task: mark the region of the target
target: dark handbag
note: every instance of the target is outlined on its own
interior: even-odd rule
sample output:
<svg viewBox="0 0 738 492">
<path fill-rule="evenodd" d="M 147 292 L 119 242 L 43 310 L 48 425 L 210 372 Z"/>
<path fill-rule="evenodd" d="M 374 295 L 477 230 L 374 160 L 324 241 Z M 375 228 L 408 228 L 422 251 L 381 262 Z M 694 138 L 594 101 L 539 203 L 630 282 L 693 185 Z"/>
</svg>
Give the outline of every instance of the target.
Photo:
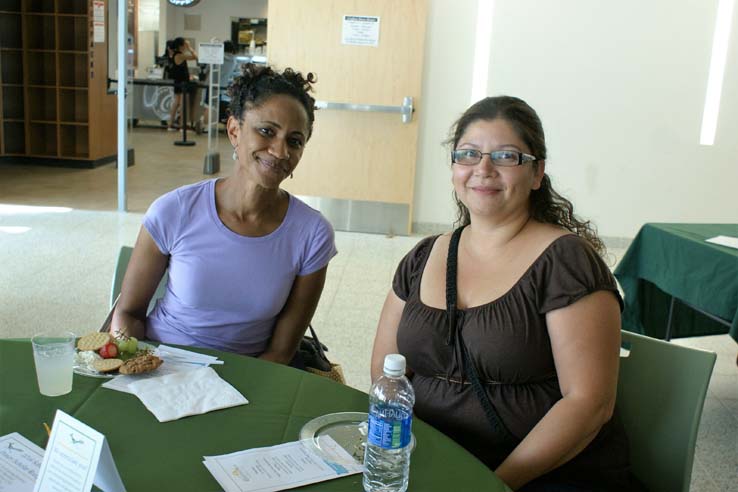
<svg viewBox="0 0 738 492">
<path fill-rule="evenodd" d="M 307 371 L 333 380 L 345 385 L 345 378 L 341 366 L 337 364 L 330 362 L 325 353 L 329 349 L 320 342 L 312 326 L 309 324 L 310 336 L 306 335 L 303 337 L 298 348 L 298 352 Z"/>
<path fill-rule="evenodd" d="M 446 308 L 449 322 L 450 338 L 460 345 L 461 352 L 463 359 L 464 372 L 471 382 L 473 390 L 483 409 L 486 417 L 495 434 L 502 437 L 503 441 L 501 444 L 511 451 L 515 446 L 517 441 L 503 423 L 490 400 L 479 379 L 476 368 L 470 357 L 462 336 L 461 331 L 457 329 L 457 314 L 456 310 L 457 298 L 457 266 L 458 246 L 463 226 L 454 231 L 450 240 L 447 260 L 446 283 Z"/>
</svg>

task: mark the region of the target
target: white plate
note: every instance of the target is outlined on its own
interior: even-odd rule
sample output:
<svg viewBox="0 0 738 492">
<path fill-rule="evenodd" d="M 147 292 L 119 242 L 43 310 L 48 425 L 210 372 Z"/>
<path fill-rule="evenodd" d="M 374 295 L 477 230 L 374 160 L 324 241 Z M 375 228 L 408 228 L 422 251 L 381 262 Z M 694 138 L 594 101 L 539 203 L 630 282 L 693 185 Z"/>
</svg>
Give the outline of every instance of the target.
<svg viewBox="0 0 738 492">
<path fill-rule="evenodd" d="M 118 371 L 116 371 L 105 373 L 95 370 L 92 365 L 95 359 L 103 359 L 96 352 L 90 351 L 86 351 L 82 352 L 77 350 L 75 353 L 74 364 L 73 369 L 74 373 L 85 376 L 92 377 L 109 379 L 119 375 Z M 145 342 L 138 341 L 138 351 L 145 350 L 153 353 L 156 347 Z M 86 356 L 80 355 L 84 353 L 88 353 L 95 354 L 92 356 L 88 355 Z"/>
<path fill-rule="evenodd" d="M 349 453 L 358 463 L 363 463 L 368 427 L 367 420 L 369 415 L 365 412 L 341 412 L 328 414 L 314 418 L 303 426 L 299 435 L 299 440 L 307 440 L 320 451 L 318 438 L 323 435 L 328 435 Z M 416 443 L 415 436 L 411 434 L 410 449 L 414 449 Z"/>
</svg>

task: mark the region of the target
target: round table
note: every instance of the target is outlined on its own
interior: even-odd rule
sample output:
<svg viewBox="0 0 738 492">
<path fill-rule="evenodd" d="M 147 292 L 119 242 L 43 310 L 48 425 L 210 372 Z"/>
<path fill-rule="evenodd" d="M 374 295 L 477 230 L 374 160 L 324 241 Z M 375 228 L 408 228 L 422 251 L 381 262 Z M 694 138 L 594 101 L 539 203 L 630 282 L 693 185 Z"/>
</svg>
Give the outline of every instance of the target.
<svg viewBox="0 0 738 492">
<path fill-rule="evenodd" d="M 169 490 L 213 491 L 221 488 L 202 463 L 204 456 L 218 455 L 297 440 L 301 427 L 316 416 L 343 411 L 368 411 L 368 397 L 365 393 L 306 372 L 253 358 L 214 350 L 188 349 L 217 356 L 226 363 L 211 367 L 249 400 L 249 404 L 160 424 L 135 396 L 99 387 L 106 379 L 75 375 L 72 393 L 58 397 L 45 397 L 38 392 L 31 346 L 29 340 L 0 340 L 0 436 L 16 431 L 40 446 L 45 448 L 47 435 L 42 423 L 51 424 L 58 408 L 106 435 L 119 472 L 128 491 Z M 503 490 L 503 484 L 487 467 L 452 440 L 416 418 L 412 424 L 418 446 L 412 454 L 409 491 L 483 490 L 493 492 Z M 358 474 L 300 488 L 306 491 L 362 491 L 362 475 Z"/>
</svg>

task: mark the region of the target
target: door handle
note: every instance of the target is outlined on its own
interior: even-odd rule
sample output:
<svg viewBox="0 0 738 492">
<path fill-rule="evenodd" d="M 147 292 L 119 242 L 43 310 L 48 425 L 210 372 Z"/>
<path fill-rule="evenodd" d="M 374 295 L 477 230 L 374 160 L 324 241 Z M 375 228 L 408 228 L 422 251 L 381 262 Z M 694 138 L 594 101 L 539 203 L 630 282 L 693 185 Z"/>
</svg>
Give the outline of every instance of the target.
<svg viewBox="0 0 738 492">
<path fill-rule="evenodd" d="M 414 111 L 413 102 L 413 97 L 407 96 L 403 98 L 402 105 L 398 106 L 345 103 L 321 101 L 315 101 L 315 107 L 319 109 L 340 110 L 354 111 L 371 112 L 400 113 L 402 118 L 402 123 L 409 123 L 412 119 L 412 115 Z"/>
</svg>

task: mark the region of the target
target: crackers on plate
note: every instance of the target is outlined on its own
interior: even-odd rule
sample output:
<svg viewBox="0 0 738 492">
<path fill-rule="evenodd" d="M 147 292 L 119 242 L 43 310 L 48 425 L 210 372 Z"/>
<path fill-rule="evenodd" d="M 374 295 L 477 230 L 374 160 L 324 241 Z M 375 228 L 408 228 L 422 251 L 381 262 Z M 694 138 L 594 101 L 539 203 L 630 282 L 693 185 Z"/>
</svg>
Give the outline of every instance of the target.
<svg viewBox="0 0 738 492">
<path fill-rule="evenodd" d="M 83 336 L 78 340 L 77 345 L 78 350 L 85 351 L 96 351 L 112 341 L 112 338 L 108 332 L 94 332 Z"/>
<path fill-rule="evenodd" d="M 163 363 L 162 359 L 153 355 L 148 354 L 130 359 L 124 362 L 119 368 L 119 372 L 126 375 L 133 374 L 138 374 L 152 371 L 158 368 Z"/>
<path fill-rule="evenodd" d="M 93 368 L 99 372 L 105 373 L 114 371 L 119 369 L 124 363 L 121 359 L 110 358 L 112 359 L 105 359 L 95 360 L 92 364 Z"/>
</svg>

